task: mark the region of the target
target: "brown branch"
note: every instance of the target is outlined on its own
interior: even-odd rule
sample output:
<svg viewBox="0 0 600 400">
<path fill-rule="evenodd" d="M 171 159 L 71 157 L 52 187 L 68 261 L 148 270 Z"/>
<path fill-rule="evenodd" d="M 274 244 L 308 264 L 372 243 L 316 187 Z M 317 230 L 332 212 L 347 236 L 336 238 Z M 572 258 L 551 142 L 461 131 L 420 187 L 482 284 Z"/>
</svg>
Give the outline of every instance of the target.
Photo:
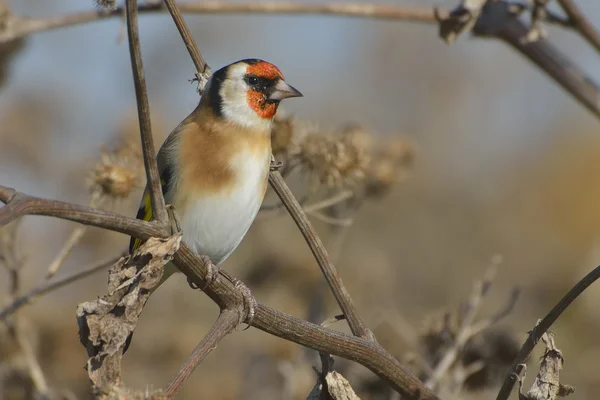
<svg viewBox="0 0 600 400">
<path fill-rule="evenodd" d="M 596 116 L 600 118 L 600 89 L 597 84 L 546 39 L 541 39 L 534 41 L 527 40 L 530 29 L 511 13 L 508 4 L 503 1 L 494 1 L 487 4 L 484 8 L 473 30 L 475 35 L 486 37 L 495 37 L 501 39 L 527 58 L 542 70 Z"/>
<path fill-rule="evenodd" d="M 510 369 L 497 396 L 496 400 L 506 400 L 510 395 L 516 381 L 520 375 L 522 369 L 522 365 L 528 358 L 536 345 L 543 335 L 578 296 L 582 294 L 586 289 L 600 277 L 600 266 L 589 273 L 575 285 L 533 329 L 521 348 Z"/>
<path fill-rule="evenodd" d="M 586 77 L 582 70 L 572 63 L 545 39 L 527 43 L 523 40 L 530 30 L 516 18 L 512 9 L 515 6 L 504 1 L 491 1 L 486 4 L 474 29 L 474 35 L 479 36 L 500 38 L 528 58 L 587 108 L 600 118 L 600 105 L 596 99 L 600 98 L 600 89 L 590 78 Z M 395 6 L 354 3 L 338 3 L 320 4 L 260 2 L 260 3 L 191 2 L 177 4 L 182 13 L 214 14 L 249 13 L 262 14 L 311 14 L 408 21 L 433 24 L 448 17 L 448 11 L 426 7 L 417 7 Z M 90 11 L 42 19 L 35 19 L 12 15 L 8 15 L 4 30 L 0 30 L 0 43 L 5 43 L 37 32 L 91 22 L 122 15 L 124 9 L 118 8 L 112 11 Z M 139 7 L 140 12 L 159 12 L 165 10 L 164 5 L 159 4 L 145 4 Z M 562 26 L 573 26 L 563 22 Z"/>
<path fill-rule="evenodd" d="M 258 303 L 251 325 L 266 332 L 315 350 L 322 351 L 357 362 L 371 370 L 409 399 L 436 399 L 435 395 L 378 344 L 371 341 L 346 335 L 337 331 L 329 330 L 272 309 Z M 96 226 L 145 239 L 168 234 L 156 224 L 90 208 L 72 204 L 28 196 L 10 189 L 0 186 L 0 200 L 7 201 L 12 198 L 8 206 L 0 208 L 0 226 L 4 220 L 13 220 L 9 214 L 11 209 L 20 216 L 30 214 L 45 215 Z M 175 255 L 174 261 L 180 270 L 199 287 L 205 287 L 210 266 L 183 242 L 179 250 Z M 219 276 L 210 286 L 205 289 L 205 293 L 222 309 L 243 309 L 243 296 L 230 281 Z"/>
<path fill-rule="evenodd" d="M 209 331 L 200 343 L 196 347 L 182 366 L 180 370 L 173 379 L 166 390 L 166 398 L 170 399 L 174 398 L 184 381 L 192 374 L 195 369 L 217 346 L 220 341 L 228 334 L 234 331 L 239 322 L 239 318 L 238 313 L 234 310 L 226 310 L 221 311 L 217 319 Z"/>
<path fill-rule="evenodd" d="M 269 182 L 294 220 L 304 237 L 320 267 L 347 321 L 353 334 L 365 338 L 374 339 L 373 334 L 368 330 L 359 316 L 352 299 L 343 284 L 342 280 L 335 267 L 331 262 L 328 253 L 301 206 L 294 196 L 281 175 L 278 171 L 271 171 L 269 178 Z"/>
<path fill-rule="evenodd" d="M 137 104 L 143 155 L 147 181 L 147 190 L 149 191 L 152 205 L 152 219 L 165 223 L 169 220 L 161 188 L 161 180 L 158 169 L 156 159 L 156 153 L 153 141 L 151 126 L 150 112 L 140 47 L 138 23 L 137 18 L 138 13 L 137 0 L 126 0 L 126 14 L 128 38 Z"/>
<path fill-rule="evenodd" d="M 194 39 L 189 30 L 182 15 L 174 1 L 175 0 L 165 0 L 165 4 L 169 11 L 180 34 L 193 61 L 197 71 L 196 76 L 200 93 L 202 92 L 210 76 L 210 69 L 200 53 Z"/>
<path fill-rule="evenodd" d="M 147 240 L 151 237 L 168 237 L 169 231 L 166 226 L 157 222 L 148 222 L 85 206 L 54 200 L 45 199 L 27 195 L 10 188 L 0 185 L 0 201 L 7 205 L 0 207 L 0 226 L 3 226 L 25 215 L 39 215 L 55 217 L 114 231 Z"/>
<path fill-rule="evenodd" d="M 594 27 L 579 9 L 573 0 L 557 0 L 569 18 L 569 20 L 573 27 L 600 53 L 600 32 L 594 28 Z"/>
<path fill-rule="evenodd" d="M 77 281 L 97 272 L 109 267 L 119 260 L 122 255 L 104 262 L 73 273 L 62 278 L 51 281 L 44 280 L 43 282 L 25 294 L 13 300 L 10 304 L 0 311 L 0 321 L 5 319 L 19 309 L 24 306 L 31 303 L 34 299 L 51 292 L 59 289 L 73 282 Z"/>
<path fill-rule="evenodd" d="M 199 2 L 177 3 L 178 8 L 184 13 L 211 14 L 305 14 L 335 15 L 352 17 L 401 20 L 428 23 L 436 23 L 433 8 L 378 5 L 359 3 L 317 4 L 303 3 L 260 2 L 252 3 L 229 3 L 213 1 L 214 2 Z M 0 30 L 0 43 L 4 43 L 39 32 L 122 16 L 124 12 L 124 8 L 120 7 L 110 11 L 104 10 L 88 11 L 53 17 L 36 19 L 18 16 L 9 16 L 9 23 L 4 30 Z M 143 4 L 137 9 L 144 13 L 165 11 L 166 7 L 160 3 L 154 4 Z M 203 71 L 202 67 L 197 69 Z"/>
<path fill-rule="evenodd" d="M 428 389 L 401 364 L 378 344 L 370 340 L 347 335 L 340 332 L 324 328 L 273 309 L 262 304 L 257 303 L 252 321 L 247 321 L 244 313 L 243 319 L 254 327 L 268 333 L 318 351 L 326 352 L 358 363 L 368 368 L 397 390 L 408 399 L 436 399 L 435 395 Z M 209 267 L 205 261 L 182 242 L 180 249 L 175 255 L 174 261 L 177 266 L 196 286 L 203 287 L 207 284 L 206 279 L 209 272 Z M 236 309 L 243 313 L 243 296 L 235 287 L 230 279 L 223 279 L 221 274 L 203 291 L 222 309 Z"/>
</svg>

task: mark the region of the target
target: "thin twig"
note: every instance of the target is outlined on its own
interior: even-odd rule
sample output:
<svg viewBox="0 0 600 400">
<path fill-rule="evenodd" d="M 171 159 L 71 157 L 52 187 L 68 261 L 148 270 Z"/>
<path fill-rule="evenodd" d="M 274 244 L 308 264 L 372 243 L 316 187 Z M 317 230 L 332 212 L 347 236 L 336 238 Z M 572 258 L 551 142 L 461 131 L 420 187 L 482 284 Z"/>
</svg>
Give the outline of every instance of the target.
<svg viewBox="0 0 600 400">
<path fill-rule="evenodd" d="M 600 266 L 598 266 L 578 282 L 553 308 L 532 330 L 520 350 L 504 380 L 503 384 L 495 400 L 506 400 L 510 395 L 516 381 L 522 369 L 521 365 L 528 359 L 535 346 L 543 335 L 569 306 L 580 295 L 592 284 L 600 277 Z"/>
<path fill-rule="evenodd" d="M 318 202 L 311 204 L 306 205 L 302 208 L 304 208 L 305 212 L 309 213 L 314 211 L 318 211 L 338 204 L 353 197 L 355 193 L 349 190 L 343 190 L 333 196 Z"/>
<path fill-rule="evenodd" d="M 165 0 L 165 4 L 169 11 L 189 53 L 195 65 L 197 71 L 196 75 L 199 91 L 201 94 L 210 76 L 210 69 L 205 61 L 202 57 L 195 42 L 193 37 L 190 32 L 181 13 L 173 0 Z"/>
<path fill-rule="evenodd" d="M 50 264 L 47 270 L 46 279 L 50 279 L 55 276 L 58 271 L 74 247 L 81 239 L 86 231 L 86 226 L 76 226 L 73 230 L 66 241 L 56 257 Z M 100 197 L 98 192 L 94 192 L 90 201 L 89 206 L 92 207 L 97 207 Z"/>
<path fill-rule="evenodd" d="M 215 349 L 220 341 L 228 334 L 234 331 L 239 322 L 238 313 L 233 310 L 222 310 L 214 324 L 206 335 L 193 351 L 172 380 L 165 392 L 167 399 L 172 399 L 197 366 Z"/>
<path fill-rule="evenodd" d="M 109 267 L 119 260 L 122 255 L 101 263 L 73 273 L 62 278 L 52 281 L 45 280 L 40 284 L 25 294 L 13 300 L 10 304 L 0 311 L 0 321 L 3 320 L 25 305 L 29 304 L 35 299 L 41 296 L 61 288 L 73 282 L 77 281 L 97 272 Z"/>
<path fill-rule="evenodd" d="M 296 223 L 310 248 L 326 279 L 333 292 L 334 296 L 346 318 L 353 334 L 360 337 L 373 339 L 372 333 L 368 330 L 359 316 L 352 299 L 343 284 L 342 280 L 335 267 L 331 262 L 328 253 L 301 206 L 296 199 L 278 171 L 271 171 L 269 178 L 269 182 Z"/>
<path fill-rule="evenodd" d="M 573 0 L 557 0 L 567 15 L 573 27 L 600 53 L 600 32 L 594 28 L 594 27 L 579 9 Z"/>
<path fill-rule="evenodd" d="M 478 282 L 474 285 L 473 292 L 468 301 L 463 315 L 460 329 L 450 348 L 446 352 L 442 358 L 435 367 L 432 374 L 426 382 L 426 386 L 430 388 L 434 388 L 440 380 L 447 372 L 454 363 L 467 342 L 472 336 L 472 330 L 470 329 L 474 322 L 483 299 L 488 292 L 497 270 L 497 263 L 493 263 L 486 272 L 483 280 Z"/>
<path fill-rule="evenodd" d="M 137 18 L 138 13 L 137 0 L 126 0 L 126 15 L 129 46 L 136 96 L 143 155 L 147 181 L 147 187 L 150 194 L 152 209 L 152 219 L 165 223 L 169 220 L 161 188 L 161 181 L 156 160 L 156 153 L 153 140 L 151 126 L 150 112 L 140 47 L 138 23 Z"/>
</svg>

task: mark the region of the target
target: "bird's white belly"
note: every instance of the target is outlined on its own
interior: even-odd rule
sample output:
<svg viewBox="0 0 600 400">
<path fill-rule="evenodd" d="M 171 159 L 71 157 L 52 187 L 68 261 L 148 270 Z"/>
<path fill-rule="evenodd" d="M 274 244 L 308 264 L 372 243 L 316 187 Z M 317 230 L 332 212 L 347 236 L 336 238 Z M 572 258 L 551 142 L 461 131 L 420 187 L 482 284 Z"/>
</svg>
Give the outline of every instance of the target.
<svg viewBox="0 0 600 400">
<path fill-rule="evenodd" d="M 267 162 L 251 163 L 246 159 L 246 167 L 239 175 L 239 182 L 234 189 L 225 193 L 206 196 L 192 203 L 188 203 L 183 215 L 179 214 L 184 240 L 196 253 L 207 256 L 217 265 L 224 261 L 238 246 L 253 222 L 260 208 L 264 195 L 260 189 L 265 187 L 265 181 L 268 171 L 268 157 Z"/>
</svg>

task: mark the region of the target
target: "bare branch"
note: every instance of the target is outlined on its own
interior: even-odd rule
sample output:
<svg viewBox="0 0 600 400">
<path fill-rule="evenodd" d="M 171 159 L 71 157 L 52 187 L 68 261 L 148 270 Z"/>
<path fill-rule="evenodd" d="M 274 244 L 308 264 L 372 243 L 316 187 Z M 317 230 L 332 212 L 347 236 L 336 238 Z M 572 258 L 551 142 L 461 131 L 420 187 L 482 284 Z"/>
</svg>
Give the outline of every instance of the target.
<svg viewBox="0 0 600 400">
<path fill-rule="evenodd" d="M 536 345 L 543 335 L 578 296 L 600 277 L 600 266 L 589 273 L 576 284 L 533 329 L 524 343 L 509 372 L 508 373 L 498 394 L 496 400 L 507 400 L 522 369 L 522 365 L 528 358 Z"/>
<path fill-rule="evenodd" d="M 239 320 L 238 313 L 234 310 L 226 310 L 221 311 L 217 319 L 207 334 L 190 355 L 171 382 L 166 390 L 166 399 L 173 399 L 184 382 L 192 373 L 195 369 L 217 346 L 220 341 L 228 334 L 235 330 Z"/>
<path fill-rule="evenodd" d="M 178 8 L 184 13 L 213 14 L 263 14 L 310 14 L 337 15 L 353 17 L 402 20 L 429 23 L 436 23 L 432 8 L 397 6 L 378 5 L 358 3 L 318 4 L 270 2 L 240 3 L 210 2 L 190 2 L 186 3 L 178 3 Z M 120 7 L 110 11 L 104 10 L 89 11 L 41 19 L 30 18 L 13 15 L 9 17 L 6 27 L 0 31 L 0 43 L 4 43 L 39 32 L 122 16 L 124 12 L 124 8 Z M 139 5 L 139 11 L 144 13 L 165 11 L 166 7 L 160 3 Z M 202 72 L 202 68 L 197 68 Z"/>
<path fill-rule="evenodd" d="M 527 58 L 546 73 L 597 117 L 600 117 L 600 89 L 597 84 L 546 39 L 541 39 L 534 42 L 527 40 L 530 29 L 511 13 L 509 6 L 505 1 L 494 1 L 489 3 L 484 8 L 476 25 L 473 30 L 475 35 L 486 37 L 495 37 L 501 39 Z"/>
<path fill-rule="evenodd" d="M 150 112 L 140 47 L 138 24 L 137 17 L 138 13 L 137 0 L 126 0 L 126 14 L 128 38 L 137 104 L 139 123 L 141 134 L 142 149 L 147 180 L 147 189 L 150 194 L 152 209 L 152 219 L 162 222 L 168 222 L 168 215 L 166 209 L 161 187 L 161 181 L 156 160 L 156 153 L 152 136 Z"/>
<path fill-rule="evenodd" d="M 148 222 L 93 208 L 60 201 L 45 199 L 28 195 L 0 185 L 0 201 L 7 204 L 0 208 L 0 226 L 3 226 L 25 215 L 39 215 L 55 217 L 118 232 L 146 240 L 152 237 L 165 237 L 169 235 L 169 230 L 166 225 L 155 222 Z"/>
<path fill-rule="evenodd" d="M 198 81 L 198 89 L 201 94 L 211 74 L 208 65 L 202 57 L 192 35 L 188 28 L 182 15 L 174 1 L 175 0 L 165 0 L 165 3 L 177 27 L 179 32 L 194 63 L 197 71 L 196 78 Z"/>
<path fill-rule="evenodd" d="M 579 9 L 573 0 L 557 0 L 569 18 L 571 25 L 600 53 L 600 32 L 594 28 L 594 27 Z"/>
<path fill-rule="evenodd" d="M 359 316 L 352 299 L 343 284 L 342 280 L 333 264 L 331 262 L 328 253 L 301 206 L 296 199 L 278 171 L 271 171 L 269 178 L 269 182 L 294 220 L 303 235 L 323 273 L 354 335 L 374 340 L 373 334 L 368 330 Z"/>
<path fill-rule="evenodd" d="M 119 260 L 124 254 L 104 262 L 73 273 L 62 278 L 52 281 L 45 280 L 40 284 L 25 294 L 13 300 L 10 304 L 0 311 L 0 321 L 5 319 L 19 309 L 24 306 L 31 303 L 35 299 L 41 296 L 61 288 L 73 282 L 77 281 L 97 272 L 109 267 Z"/>
</svg>

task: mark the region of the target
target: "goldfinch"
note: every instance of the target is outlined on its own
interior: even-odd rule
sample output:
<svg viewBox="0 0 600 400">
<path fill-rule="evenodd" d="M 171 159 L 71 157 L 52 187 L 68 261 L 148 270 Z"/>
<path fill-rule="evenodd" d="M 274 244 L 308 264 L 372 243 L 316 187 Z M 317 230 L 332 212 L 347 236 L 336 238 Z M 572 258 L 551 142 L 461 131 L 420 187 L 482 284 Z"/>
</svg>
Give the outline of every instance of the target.
<svg viewBox="0 0 600 400">
<path fill-rule="evenodd" d="M 173 206 L 179 219 L 184 241 L 198 254 L 208 256 L 215 265 L 222 263 L 238 246 L 250 227 L 258 212 L 266 191 L 271 157 L 271 124 L 282 99 L 303 96 L 300 92 L 285 82 L 282 73 L 275 65 L 259 59 L 244 59 L 223 67 L 211 76 L 196 109 L 175 128 L 162 145 L 157 156 L 157 161 L 165 202 Z M 148 221 L 152 218 L 150 197 L 147 186 L 136 218 Z M 161 283 L 178 270 L 170 263 L 166 267 Z M 129 250 L 130 254 L 142 244 L 141 239 L 131 238 Z"/>
</svg>

